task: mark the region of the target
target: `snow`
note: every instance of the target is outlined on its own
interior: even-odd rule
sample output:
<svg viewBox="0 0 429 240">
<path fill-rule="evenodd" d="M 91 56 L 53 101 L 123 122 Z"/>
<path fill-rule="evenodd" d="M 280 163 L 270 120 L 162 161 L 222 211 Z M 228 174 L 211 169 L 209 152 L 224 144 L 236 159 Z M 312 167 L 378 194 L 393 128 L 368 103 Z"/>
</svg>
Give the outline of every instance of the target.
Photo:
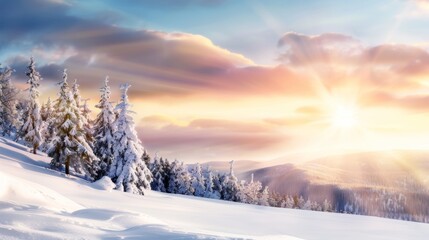
<svg viewBox="0 0 429 240">
<path fill-rule="evenodd" d="M 111 178 L 110 178 L 107 176 L 103 176 L 102 178 L 92 183 L 92 186 L 97 189 L 101 190 L 105 190 L 110 191 L 114 189 L 116 185 L 112 182 Z"/>
<path fill-rule="evenodd" d="M 112 186 L 107 178 L 91 183 L 75 177 L 68 177 L 61 173 L 48 169 L 50 159 L 44 156 L 31 154 L 23 147 L 4 139 L 0 139 L 0 239 L 162 239 L 315 239 L 426 239 L 429 234 L 429 225 L 427 224 L 372 217 L 265 207 L 189 196 L 167 194 L 147 190 L 143 196 L 126 193 L 114 190 L 108 191 Z"/>
</svg>

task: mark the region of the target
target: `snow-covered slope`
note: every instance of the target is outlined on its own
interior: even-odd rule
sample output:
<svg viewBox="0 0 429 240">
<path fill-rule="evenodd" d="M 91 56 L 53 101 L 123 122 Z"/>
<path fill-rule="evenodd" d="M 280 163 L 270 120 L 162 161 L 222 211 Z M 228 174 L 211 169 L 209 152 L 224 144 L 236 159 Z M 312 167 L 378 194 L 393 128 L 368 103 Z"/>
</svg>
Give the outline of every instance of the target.
<svg viewBox="0 0 429 240">
<path fill-rule="evenodd" d="M 0 139 L 0 239 L 209 239 L 237 238 L 264 239 L 426 239 L 429 234 L 429 224 L 399 221 L 380 218 L 265 207 L 154 192 L 148 191 L 145 196 L 141 196 L 109 190 L 109 184 L 105 181 L 94 184 L 47 169 L 49 159 L 43 156 L 35 156 L 27 152 L 25 148 L 5 139 Z"/>
</svg>

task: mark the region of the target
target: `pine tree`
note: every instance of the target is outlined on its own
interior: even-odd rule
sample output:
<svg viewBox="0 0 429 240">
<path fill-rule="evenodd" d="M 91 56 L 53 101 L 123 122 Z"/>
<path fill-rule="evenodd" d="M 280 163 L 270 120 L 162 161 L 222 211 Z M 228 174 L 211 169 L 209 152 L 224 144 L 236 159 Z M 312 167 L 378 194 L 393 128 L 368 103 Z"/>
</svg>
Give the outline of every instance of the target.
<svg viewBox="0 0 429 240">
<path fill-rule="evenodd" d="M 168 159 L 165 159 L 161 158 L 160 163 L 163 170 L 162 172 L 163 176 L 163 183 L 166 190 L 166 192 L 169 187 L 170 178 L 171 172 L 171 165 Z"/>
<path fill-rule="evenodd" d="M 224 199 L 223 192 L 223 184 L 225 176 L 226 175 L 218 173 L 213 175 L 213 190 L 214 194 L 218 195 L 219 197 L 219 199 Z"/>
<path fill-rule="evenodd" d="M 76 105 L 80 112 L 80 116 L 83 126 L 83 131 L 86 142 L 89 144 L 92 149 L 94 149 L 94 142 L 92 128 L 89 114 L 91 112 L 87 104 L 87 100 L 82 100 L 80 93 L 79 86 L 78 82 L 77 84 L 77 79 L 75 79 L 72 87 L 72 91 L 73 97 L 76 103 Z M 84 104 L 82 104 L 82 101 L 84 101 Z"/>
<path fill-rule="evenodd" d="M 177 159 L 171 163 L 168 178 L 169 178 L 167 192 L 170 193 L 175 193 L 187 195 L 193 195 L 194 191 L 191 185 L 192 181 L 192 179 L 191 175 L 184 165 L 183 162 L 179 161 Z"/>
<path fill-rule="evenodd" d="M 247 203 L 252 204 L 258 204 L 259 202 L 259 193 L 261 192 L 262 188 L 262 184 L 258 181 L 254 181 L 253 173 L 252 173 L 250 182 L 247 186 L 245 191 L 246 193 L 246 195 Z"/>
<path fill-rule="evenodd" d="M 44 140 L 41 146 L 42 151 L 47 151 L 53 135 L 54 131 L 52 122 L 53 122 L 54 111 L 52 103 L 50 96 L 47 101 L 43 106 L 41 110 L 42 126 L 42 131 L 41 129 L 42 136 Z"/>
<path fill-rule="evenodd" d="M 305 200 L 301 194 L 300 197 L 299 197 L 297 202 L 297 206 L 299 209 L 303 209 L 304 208 Z"/>
<path fill-rule="evenodd" d="M 133 120 L 131 116 L 130 105 L 128 101 L 127 92 L 130 86 L 128 83 L 121 86 L 122 94 L 120 103 L 115 107 L 120 112 L 115 122 L 116 131 L 114 135 L 115 142 L 114 145 L 114 156 L 112 164 L 109 171 L 109 175 L 116 184 L 116 189 L 127 192 L 144 195 L 143 189 L 150 189 L 150 183 L 152 180 L 152 176 L 150 172 L 142 158 L 144 150 L 140 140 L 138 139 Z"/>
<path fill-rule="evenodd" d="M 157 156 L 156 158 L 155 156 L 152 166 L 151 172 L 154 179 L 153 180 L 151 183 L 151 189 L 158 191 L 165 192 L 166 190 L 164 183 L 164 174 L 163 167 L 161 162 L 162 160 L 163 162 L 162 157 L 160 161 Z"/>
<path fill-rule="evenodd" d="M 250 201 L 247 199 L 248 183 L 247 185 L 246 181 L 242 180 L 239 184 L 239 190 L 236 195 L 237 199 L 237 201 L 244 203 L 248 203 Z"/>
<path fill-rule="evenodd" d="M 113 107 L 110 101 L 110 95 L 111 93 L 110 88 L 108 85 L 109 79 L 106 77 L 104 85 L 100 90 L 101 94 L 101 98 L 99 102 L 96 107 L 100 109 L 100 113 L 96 117 L 93 129 L 94 136 L 94 152 L 96 156 L 100 158 L 100 170 L 99 177 L 106 176 L 109 172 L 109 167 L 111 166 L 113 159 L 113 155 L 115 124 L 114 126 L 115 119 L 115 115 Z"/>
<path fill-rule="evenodd" d="M 192 180 L 191 185 L 194 190 L 194 195 L 197 196 L 203 197 L 205 194 L 205 188 L 204 184 L 205 180 L 202 174 L 201 166 L 198 162 L 194 167 L 192 173 Z"/>
<path fill-rule="evenodd" d="M 0 68 L 0 132 L 2 136 L 13 136 L 16 132 L 18 124 L 19 117 L 16 109 L 17 103 L 17 97 L 19 92 L 13 85 L 11 80 L 11 76 L 14 70 L 8 67 L 4 68 Z"/>
<path fill-rule="evenodd" d="M 27 84 L 31 85 L 29 89 L 30 97 L 30 102 L 29 107 L 26 112 L 25 121 L 19 132 L 20 132 L 20 135 L 32 149 L 35 155 L 39 146 L 43 142 L 42 129 L 42 121 L 40 113 L 40 108 L 38 100 L 40 94 L 38 88 L 40 84 L 41 76 L 37 71 L 35 67 L 35 63 L 33 57 L 30 60 L 30 64 L 27 69 L 29 70 L 26 74 L 28 78 Z"/>
<path fill-rule="evenodd" d="M 307 202 L 306 200 L 302 208 L 302 209 L 307 210 L 311 210 L 312 208 L 312 203 L 310 199 L 307 199 Z"/>
<path fill-rule="evenodd" d="M 91 119 L 91 112 L 92 112 L 89 107 L 88 104 L 89 99 L 84 99 L 83 102 L 81 109 L 82 116 L 84 120 L 84 130 L 86 135 L 87 141 L 91 143 L 93 146 L 94 139 L 93 126 L 93 122 Z"/>
<path fill-rule="evenodd" d="M 229 175 L 225 176 L 224 180 L 222 184 L 222 195 L 224 200 L 233 201 L 238 201 L 237 193 L 239 192 L 239 185 L 237 177 L 234 174 L 233 169 L 233 165 L 234 161 L 230 161 L 230 171 Z"/>
<path fill-rule="evenodd" d="M 332 204 L 326 199 L 325 199 L 322 206 L 322 211 L 329 212 L 327 211 L 331 212 L 332 210 Z"/>
<path fill-rule="evenodd" d="M 269 187 L 265 186 L 263 191 L 260 193 L 259 198 L 259 203 L 257 204 L 264 206 L 269 206 L 269 193 L 268 188 Z"/>
<path fill-rule="evenodd" d="M 215 190 L 215 176 L 211 170 L 207 167 L 203 175 L 205 179 L 205 192 L 204 197 L 218 199 L 220 199 L 220 194 L 219 192 Z"/>
<path fill-rule="evenodd" d="M 166 189 L 168 193 L 177 193 L 178 191 L 178 181 L 179 175 L 182 170 L 180 168 L 181 166 L 178 160 L 177 159 L 170 164 L 170 169 L 168 185 L 167 189 Z"/>
<path fill-rule="evenodd" d="M 150 155 L 149 155 L 146 150 L 145 148 L 143 154 L 142 159 L 146 166 L 149 167 L 151 159 Z"/>
<path fill-rule="evenodd" d="M 49 156 L 53 158 L 51 162 L 51 167 L 55 169 L 61 169 L 64 167 L 66 174 L 70 174 L 70 167 L 74 172 L 75 174 L 86 177 L 91 180 L 95 179 L 98 168 L 98 163 L 99 159 L 95 156 L 90 146 L 86 141 L 84 134 L 83 124 L 79 109 L 73 97 L 67 82 L 67 73 L 65 68 L 63 75 L 63 80 L 59 83 L 60 89 L 59 96 L 55 103 L 55 107 L 56 111 L 53 118 L 52 127 L 55 129 L 53 137 L 47 152 Z"/>
<path fill-rule="evenodd" d="M 81 98 L 79 88 L 79 84 L 77 82 L 77 78 L 76 80 L 75 78 L 73 83 L 71 92 L 73 96 L 74 102 L 75 100 L 76 105 L 79 110 L 81 109 Z"/>
<path fill-rule="evenodd" d="M 188 169 L 184 167 L 183 162 L 180 163 L 180 164 L 178 175 L 176 179 L 177 189 L 177 193 L 187 195 L 193 195 L 194 193 L 194 189 L 192 186 L 192 179 L 191 175 L 188 170 Z"/>
<path fill-rule="evenodd" d="M 53 115 L 54 110 L 52 104 L 51 98 L 49 96 L 48 99 L 46 103 L 44 104 L 43 105 L 40 112 L 42 120 L 43 121 L 48 121 Z"/>
<path fill-rule="evenodd" d="M 291 196 L 287 196 L 285 207 L 288 208 L 294 208 L 295 202 L 294 204 L 294 200 Z"/>
</svg>

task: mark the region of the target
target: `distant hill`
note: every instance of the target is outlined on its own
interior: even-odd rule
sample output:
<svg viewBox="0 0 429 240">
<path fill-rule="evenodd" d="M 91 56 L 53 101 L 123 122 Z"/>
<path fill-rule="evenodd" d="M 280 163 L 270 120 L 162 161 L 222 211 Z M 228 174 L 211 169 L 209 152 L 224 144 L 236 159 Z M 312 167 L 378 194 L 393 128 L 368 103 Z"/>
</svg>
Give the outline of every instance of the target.
<svg viewBox="0 0 429 240">
<path fill-rule="evenodd" d="M 408 191 L 421 191 L 429 188 L 429 151 L 382 151 L 378 152 L 369 152 L 348 154 L 331 156 L 318 159 L 299 164 L 294 164 L 288 163 L 269 167 L 259 168 L 248 166 L 249 170 L 240 172 L 239 175 L 249 180 L 251 174 L 254 173 L 255 178 L 268 185 L 273 190 L 280 192 L 298 192 L 309 185 L 332 185 L 350 188 L 366 187 L 377 188 L 387 188 Z"/>
<path fill-rule="evenodd" d="M 429 214 L 429 208 L 427 204 L 429 200 L 429 151 L 419 151 L 388 151 L 353 153 L 325 157 L 297 164 L 289 163 L 259 168 L 250 166 L 246 163 L 247 168 L 238 168 L 236 172 L 240 178 L 250 180 L 252 172 L 254 175 L 254 179 L 260 181 L 272 190 L 282 195 L 303 196 L 319 202 L 325 199 L 333 202 L 338 212 L 350 206 L 351 212 L 380 216 L 387 216 L 385 212 L 392 211 L 392 208 L 402 208 L 405 220 L 409 214 L 416 215 L 425 215 L 421 219 L 426 219 Z M 384 206 L 390 204 L 395 206 Z M 238 162 L 236 166 L 241 166 Z"/>
</svg>

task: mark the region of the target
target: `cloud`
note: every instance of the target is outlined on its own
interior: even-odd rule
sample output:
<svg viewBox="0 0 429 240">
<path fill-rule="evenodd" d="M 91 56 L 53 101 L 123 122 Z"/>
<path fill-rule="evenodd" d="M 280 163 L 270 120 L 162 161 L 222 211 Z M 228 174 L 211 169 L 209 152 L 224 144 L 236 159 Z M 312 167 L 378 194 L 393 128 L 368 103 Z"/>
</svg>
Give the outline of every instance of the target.
<svg viewBox="0 0 429 240">
<path fill-rule="evenodd" d="M 5 3 L 4 20 L 0 23 L 2 40 L 6 41 L 0 46 L 12 48 L 20 46 L 23 50 L 20 56 L 9 57 L 7 63 L 17 69 L 17 78 L 25 78 L 24 72 L 30 55 L 35 55 L 39 69 L 46 81 L 58 81 L 61 77 L 61 69 L 67 67 L 70 73 L 70 78 L 78 78 L 83 89 L 92 89 L 99 86 L 105 75 L 110 75 L 113 87 L 123 82 L 129 82 L 133 85 L 131 95 L 137 97 L 172 97 L 218 95 L 240 96 L 271 95 L 283 95 L 302 98 L 319 97 L 318 89 L 320 84 L 329 91 L 342 86 L 354 84 L 364 92 L 382 87 L 394 91 L 412 90 L 421 86 L 414 78 L 426 75 L 429 69 L 429 56 L 426 50 L 414 46 L 401 44 L 382 44 L 375 46 L 366 46 L 356 38 L 338 33 L 326 33 L 312 36 L 291 32 L 285 34 L 277 43 L 281 52 L 278 58 L 282 64 L 278 66 L 259 66 L 244 56 L 219 47 L 206 37 L 188 33 L 155 31 L 146 29 L 138 30 L 119 27 L 98 19 L 81 18 L 70 14 L 74 3 L 42 0 L 28 1 L 17 0 L 13 3 Z M 218 3 L 210 1 L 179 1 L 183 4 Z"/>
<path fill-rule="evenodd" d="M 138 131 L 140 136 L 147 148 L 154 152 L 159 152 L 160 155 L 170 158 L 195 159 L 195 156 L 199 156 L 198 161 L 221 160 L 231 160 L 227 156 L 241 156 L 241 159 L 255 159 L 264 156 L 269 158 L 270 154 L 269 151 L 281 146 L 287 145 L 289 138 L 283 134 L 271 130 L 263 126 L 263 123 L 254 123 L 217 119 L 196 119 L 183 126 L 179 126 L 172 123 L 167 124 L 168 118 L 160 116 L 151 116 L 144 119 L 142 126 Z M 151 120 L 162 118 L 165 123 L 163 127 L 156 126 L 159 122 L 151 122 Z"/>
<path fill-rule="evenodd" d="M 280 49 L 284 49 L 279 58 L 281 62 L 292 69 L 303 68 L 309 73 L 318 78 L 323 86 L 329 91 L 335 88 L 340 88 L 344 86 L 354 86 L 364 93 L 376 89 L 390 90 L 403 95 L 422 88 L 419 78 L 426 76 L 429 72 L 429 54 L 427 50 L 416 46 L 404 44 L 381 44 L 373 46 L 366 46 L 362 43 L 354 38 L 344 35 L 332 33 L 310 36 L 294 33 L 286 33 L 279 41 L 279 45 Z"/>
<path fill-rule="evenodd" d="M 186 7 L 191 6 L 196 6 L 211 7 L 219 5 L 227 1 L 225 0 L 147 0 L 143 1 L 135 0 L 124 0 L 129 4 L 134 4 L 142 5 L 146 7 L 168 8 L 172 8 L 174 9 Z"/>
<path fill-rule="evenodd" d="M 366 46 L 355 38 L 341 34 L 329 33 L 311 36 L 294 33 L 286 33 L 279 41 L 278 45 L 280 49 L 285 49 L 278 59 L 282 62 L 291 65 L 303 65 L 320 64 L 324 65 L 337 64 L 358 67 L 362 66 L 369 67 L 375 67 L 384 66 L 396 71 L 400 71 L 404 67 L 415 64 L 425 64 L 429 63 L 429 55 L 426 50 L 415 46 L 403 44 L 382 44 L 374 46 Z"/>
<path fill-rule="evenodd" d="M 284 66 L 265 67 L 256 65 L 249 59 L 242 55 L 229 51 L 218 46 L 203 36 L 185 33 L 172 33 L 148 30 L 136 30 L 123 28 L 104 23 L 98 20 L 81 19 L 67 15 L 69 6 L 42 1 L 42 14 L 53 11 L 47 20 L 42 23 L 37 23 L 32 27 L 23 25 L 21 31 L 26 34 L 16 36 L 6 29 L 3 33 L 10 34 L 24 42 L 31 38 L 35 46 L 29 51 L 28 56 L 24 54 L 10 58 L 7 63 L 17 69 L 17 77 L 25 78 L 21 71 L 27 64 L 30 54 L 35 55 L 39 69 L 46 81 L 58 81 L 61 77 L 61 68 L 69 68 L 69 77 L 78 79 L 83 89 L 92 89 L 99 86 L 105 75 L 110 75 L 112 87 L 122 82 L 129 82 L 134 86 L 129 93 L 133 96 L 140 97 L 175 97 L 189 95 L 220 94 L 235 95 L 264 94 L 268 92 L 275 94 L 287 94 L 293 96 L 301 96 L 313 94 L 311 79 L 307 74 Z M 36 23 L 39 18 L 37 11 L 28 14 Z M 31 21 L 24 18 L 23 22 Z M 21 14 L 15 10 L 15 14 Z"/>
<path fill-rule="evenodd" d="M 294 96 L 308 96 L 314 94 L 312 78 L 304 72 L 285 66 L 258 66 L 244 56 L 224 49 L 216 45 L 206 37 L 187 33 L 129 29 L 116 26 L 98 19 L 85 19 L 70 15 L 71 5 L 42 0 L 32 1 L 28 7 L 38 9 L 39 4 L 41 11 L 29 11 L 27 6 L 22 13 L 18 7 L 27 3 L 19 0 L 14 4 L 8 5 L 9 10 L 5 22 L 13 22 L 12 26 L 2 29 L 2 34 L 13 40 L 4 45 L 31 42 L 32 48 L 25 50 L 26 44 L 21 46 L 24 50 L 20 56 L 10 57 L 6 62 L 17 70 L 16 77 L 25 79 L 24 70 L 30 55 L 34 55 L 38 63 L 38 67 L 45 80 L 55 82 L 61 79 L 61 68 L 69 68 L 69 77 L 78 79 L 85 94 L 85 90 L 99 87 L 106 74 L 110 76 L 112 87 L 127 81 L 133 85 L 130 94 L 136 97 L 180 97 L 192 95 L 249 95 L 256 94 L 263 95 L 267 93 Z M 325 37 L 321 37 L 315 42 L 326 42 Z M 342 38 L 332 34 L 332 38 Z"/>
<path fill-rule="evenodd" d="M 392 107 L 397 108 L 408 111 L 425 111 L 429 110 L 429 95 L 417 94 L 401 96 L 397 96 L 391 93 L 383 91 L 376 91 L 365 94 L 360 100 L 360 102 L 363 106 L 370 107 Z"/>
<path fill-rule="evenodd" d="M 171 33 L 147 30 L 137 30 L 121 28 L 92 19 L 83 19 L 68 15 L 70 6 L 51 2 L 38 0 L 33 1 L 21 11 L 20 6 L 26 5 L 26 1 L 19 1 L 5 7 L 9 9 L 3 22 L 1 34 L 5 40 L 3 47 L 11 47 L 15 43 L 31 42 L 32 49 L 28 51 L 28 57 L 24 52 L 18 59 L 15 55 L 6 62 L 14 67 L 20 68 L 27 58 L 34 54 L 39 63 L 39 68 L 43 70 L 49 66 L 51 70 L 54 65 L 63 68 L 67 67 L 70 71 L 70 76 L 82 80 L 82 86 L 91 87 L 98 86 L 100 81 L 107 74 L 111 76 L 112 84 L 127 81 L 134 85 L 134 94 L 159 95 L 182 95 L 213 88 L 237 84 L 228 77 L 230 72 L 243 72 L 246 67 L 254 65 L 252 61 L 241 55 L 219 47 L 203 36 L 185 33 Z M 44 76 L 48 80 L 60 79 L 60 71 L 54 79 Z M 28 9 L 38 9 L 38 11 L 32 11 Z M 25 48 L 24 44 L 20 47 Z"/>
<path fill-rule="evenodd" d="M 287 32 L 278 42 L 278 46 L 283 49 L 285 49 L 283 53 L 279 56 L 279 60 L 292 65 L 304 65 L 318 63 L 324 63 L 348 61 L 352 60 L 356 54 L 360 53 L 361 46 L 359 41 L 349 36 L 335 33 L 325 33 L 320 35 L 310 36 L 291 32 Z"/>
<path fill-rule="evenodd" d="M 35 41 L 47 34 L 69 28 L 74 26 L 78 26 L 86 22 L 77 18 L 69 16 L 68 13 L 69 6 L 64 4 L 50 1 L 38 0 L 33 1 L 18 0 L 14 1 L 7 1 L 2 3 L 2 9 L 8 9 L 2 12 L 2 21 L 0 21 L 0 44 L 0 49 L 18 45 L 25 45 L 27 40 L 29 45 L 33 45 Z"/>
<path fill-rule="evenodd" d="M 377 46 L 367 48 L 362 53 L 362 61 L 364 61 L 373 64 L 377 64 L 386 65 L 391 67 L 395 69 L 415 63 L 423 62 L 428 63 L 429 61 L 429 55 L 427 51 L 421 48 L 413 46 L 402 44 L 385 44 Z"/>
</svg>

